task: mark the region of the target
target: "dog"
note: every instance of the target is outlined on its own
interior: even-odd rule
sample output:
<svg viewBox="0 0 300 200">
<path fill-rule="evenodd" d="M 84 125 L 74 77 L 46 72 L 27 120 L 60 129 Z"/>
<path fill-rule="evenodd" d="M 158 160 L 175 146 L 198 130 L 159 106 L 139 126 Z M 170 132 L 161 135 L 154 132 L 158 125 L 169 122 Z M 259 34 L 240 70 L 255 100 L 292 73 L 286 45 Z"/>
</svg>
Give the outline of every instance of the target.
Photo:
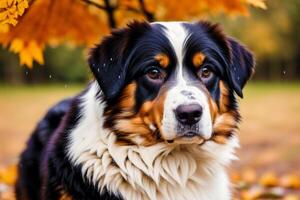
<svg viewBox="0 0 300 200">
<path fill-rule="evenodd" d="M 62 101 L 50 109 L 37 126 L 21 156 L 18 167 L 19 175 L 16 185 L 16 199 L 43 200 L 74 199 L 133 200 L 231 200 L 231 186 L 226 171 L 227 166 L 235 158 L 234 151 L 239 146 L 237 131 L 240 119 L 237 98 L 243 96 L 242 89 L 253 73 L 255 63 L 252 53 L 237 41 L 224 34 L 219 25 L 203 21 L 193 23 L 183 22 L 157 22 L 153 23 L 133 21 L 124 28 L 115 30 L 90 51 L 88 62 L 94 78 L 83 92 L 76 96 Z"/>
</svg>

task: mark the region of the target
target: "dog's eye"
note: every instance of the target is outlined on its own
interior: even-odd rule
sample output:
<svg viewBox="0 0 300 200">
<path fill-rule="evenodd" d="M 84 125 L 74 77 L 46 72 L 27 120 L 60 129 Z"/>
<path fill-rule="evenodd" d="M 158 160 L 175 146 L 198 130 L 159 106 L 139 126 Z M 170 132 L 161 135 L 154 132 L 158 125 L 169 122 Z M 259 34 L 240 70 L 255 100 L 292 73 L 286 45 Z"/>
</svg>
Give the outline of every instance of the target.
<svg viewBox="0 0 300 200">
<path fill-rule="evenodd" d="M 202 67 L 199 72 L 200 73 L 198 73 L 200 78 L 203 79 L 209 79 L 213 74 L 213 73 L 210 69 L 206 67 Z"/>
<path fill-rule="evenodd" d="M 147 76 L 149 79 L 156 80 L 163 80 L 165 77 L 165 73 L 160 70 L 161 69 L 155 68 L 154 67 L 150 69 L 147 71 Z"/>
<path fill-rule="evenodd" d="M 149 78 L 154 79 L 158 79 L 163 78 L 161 76 L 161 72 L 160 74 L 159 70 L 155 69 L 150 69 L 152 70 L 149 70 L 147 74 Z"/>
</svg>

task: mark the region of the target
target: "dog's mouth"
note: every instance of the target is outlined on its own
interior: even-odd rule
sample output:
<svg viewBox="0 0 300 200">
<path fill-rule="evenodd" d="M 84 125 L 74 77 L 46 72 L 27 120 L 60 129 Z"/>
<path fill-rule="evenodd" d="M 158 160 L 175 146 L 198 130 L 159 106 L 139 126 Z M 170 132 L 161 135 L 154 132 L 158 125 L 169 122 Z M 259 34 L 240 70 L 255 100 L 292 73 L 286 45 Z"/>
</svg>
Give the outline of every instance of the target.
<svg viewBox="0 0 300 200">
<path fill-rule="evenodd" d="M 199 133 L 195 131 L 186 131 L 185 134 L 184 132 L 182 137 L 192 138 L 196 136 L 199 136 Z"/>
<path fill-rule="evenodd" d="M 167 143 L 172 144 L 196 144 L 201 145 L 205 143 L 206 139 L 205 139 L 197 132 L 191 131 L 187 131 L 185 132 L 172 140 L 167 140 Z"/>
</svg>

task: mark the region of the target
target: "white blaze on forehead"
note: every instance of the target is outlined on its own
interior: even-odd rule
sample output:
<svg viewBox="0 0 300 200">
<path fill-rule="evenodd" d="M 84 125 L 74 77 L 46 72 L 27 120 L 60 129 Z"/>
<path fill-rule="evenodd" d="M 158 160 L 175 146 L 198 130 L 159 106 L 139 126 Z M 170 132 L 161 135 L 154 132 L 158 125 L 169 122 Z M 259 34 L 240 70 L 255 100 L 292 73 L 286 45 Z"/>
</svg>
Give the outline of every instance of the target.
<svg viewBox="0 0 300 200">
<path fill-rule="evenodd" d="M 185 52 L 184 53 L 184 49 L 185 41 L 188 39 L 189 35 L 186 29 L 183 24 L 184 23 L 178 22 L 160 22 L 159 24 L 163 25 L 165 28 L 165 32 L 166 36 L 170 42 L 174 50 L 175 54 L 177 58 L 177 64 L 176 68 L 177 78 L 178 83 L 185 83 L 184 79 L 183 78 L 183 65 L 182 65 Z"/>
<path fill-rule="evenodd" d="M 176 108 L 180 105 L 186 105 L 196 103 L 202 107 L 203 111 L 201 119 L 197 125 L 203 137 L 206 139 L 210 138 L 212 133 L 212 122 L 209 108 L 208 99 L 205 93 L 198 88 L 190 84 L 187 76 L 184 80 L 183 71 L 184 66 L 183 62 L 185 54 L 185 44 L 190 35 L 188 31 L 182 22 L 159 22 L 158 24 L 162 25 L 164 28 L 165 35 L 168 39 L 175 53 L 177 61 L 175 73 L 175 84 L 170 91 L 169 90 L 164 103 L 164 109 L 162 123 L 162 135 L 164 139 L 170 140 L 175 138 L 179 133 L 177 131 L 179 123 L 175 116 L 174 112 Z M 190 93 L 190 95 L 184 95 L 184 93 Z"/>
</svg>

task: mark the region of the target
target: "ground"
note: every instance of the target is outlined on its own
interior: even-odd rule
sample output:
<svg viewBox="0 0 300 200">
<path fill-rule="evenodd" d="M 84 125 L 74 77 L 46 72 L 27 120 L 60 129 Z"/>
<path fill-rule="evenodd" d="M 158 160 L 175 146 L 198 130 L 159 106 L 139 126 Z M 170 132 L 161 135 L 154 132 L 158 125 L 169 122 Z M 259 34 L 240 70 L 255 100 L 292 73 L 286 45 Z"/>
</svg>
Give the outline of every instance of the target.
<svg viewBox="0 0 300 200">
<path fill-rule="evenodd" d="M 239 160 L 233 163 L 232 178 L 237 185 L 238 191 L 248 193 L 244 194 L 243 199 L 255 199 L 253 193 L 259 193 L 263 186 L 277 185 L 289 187 L 284 181 L 290 183 L 295 179 L 294 189 L 289 193 L 299 195 L 298 181 L 300 174 L 299 168 L 300 164 L 300 83 L 282 83 L 253 83 L 248 85 L 244 92 L 244 99 L 240 99 L 240 107 L 243 118 L 240 128 L 240 132 L 241 148 L 238 150 Z M 27 140 L 36 123 L 44 114 L 49 107 L 62 98 L 70 96 L 81 90 L 85 86 L 77 85 L 60 85 L 18 86 L 0 85 L 0 167 L 0 199 L 11 199 L 11 197 L 5 195 L 4 191 L 9 190 L 12 181 L 8 180 L 11 172 L 13 175 L 15 163 L 18 161 L 18 156 L 24 147 Z M 288 192 L 280 187 L 275 195 Z M 285 197 L 289 200 L 299 199 L 292 195 Z M 242 198 L 238 193 L 237 198 Z M 252 184 L 250 190 L 248 184 Z"/>
</svg>

